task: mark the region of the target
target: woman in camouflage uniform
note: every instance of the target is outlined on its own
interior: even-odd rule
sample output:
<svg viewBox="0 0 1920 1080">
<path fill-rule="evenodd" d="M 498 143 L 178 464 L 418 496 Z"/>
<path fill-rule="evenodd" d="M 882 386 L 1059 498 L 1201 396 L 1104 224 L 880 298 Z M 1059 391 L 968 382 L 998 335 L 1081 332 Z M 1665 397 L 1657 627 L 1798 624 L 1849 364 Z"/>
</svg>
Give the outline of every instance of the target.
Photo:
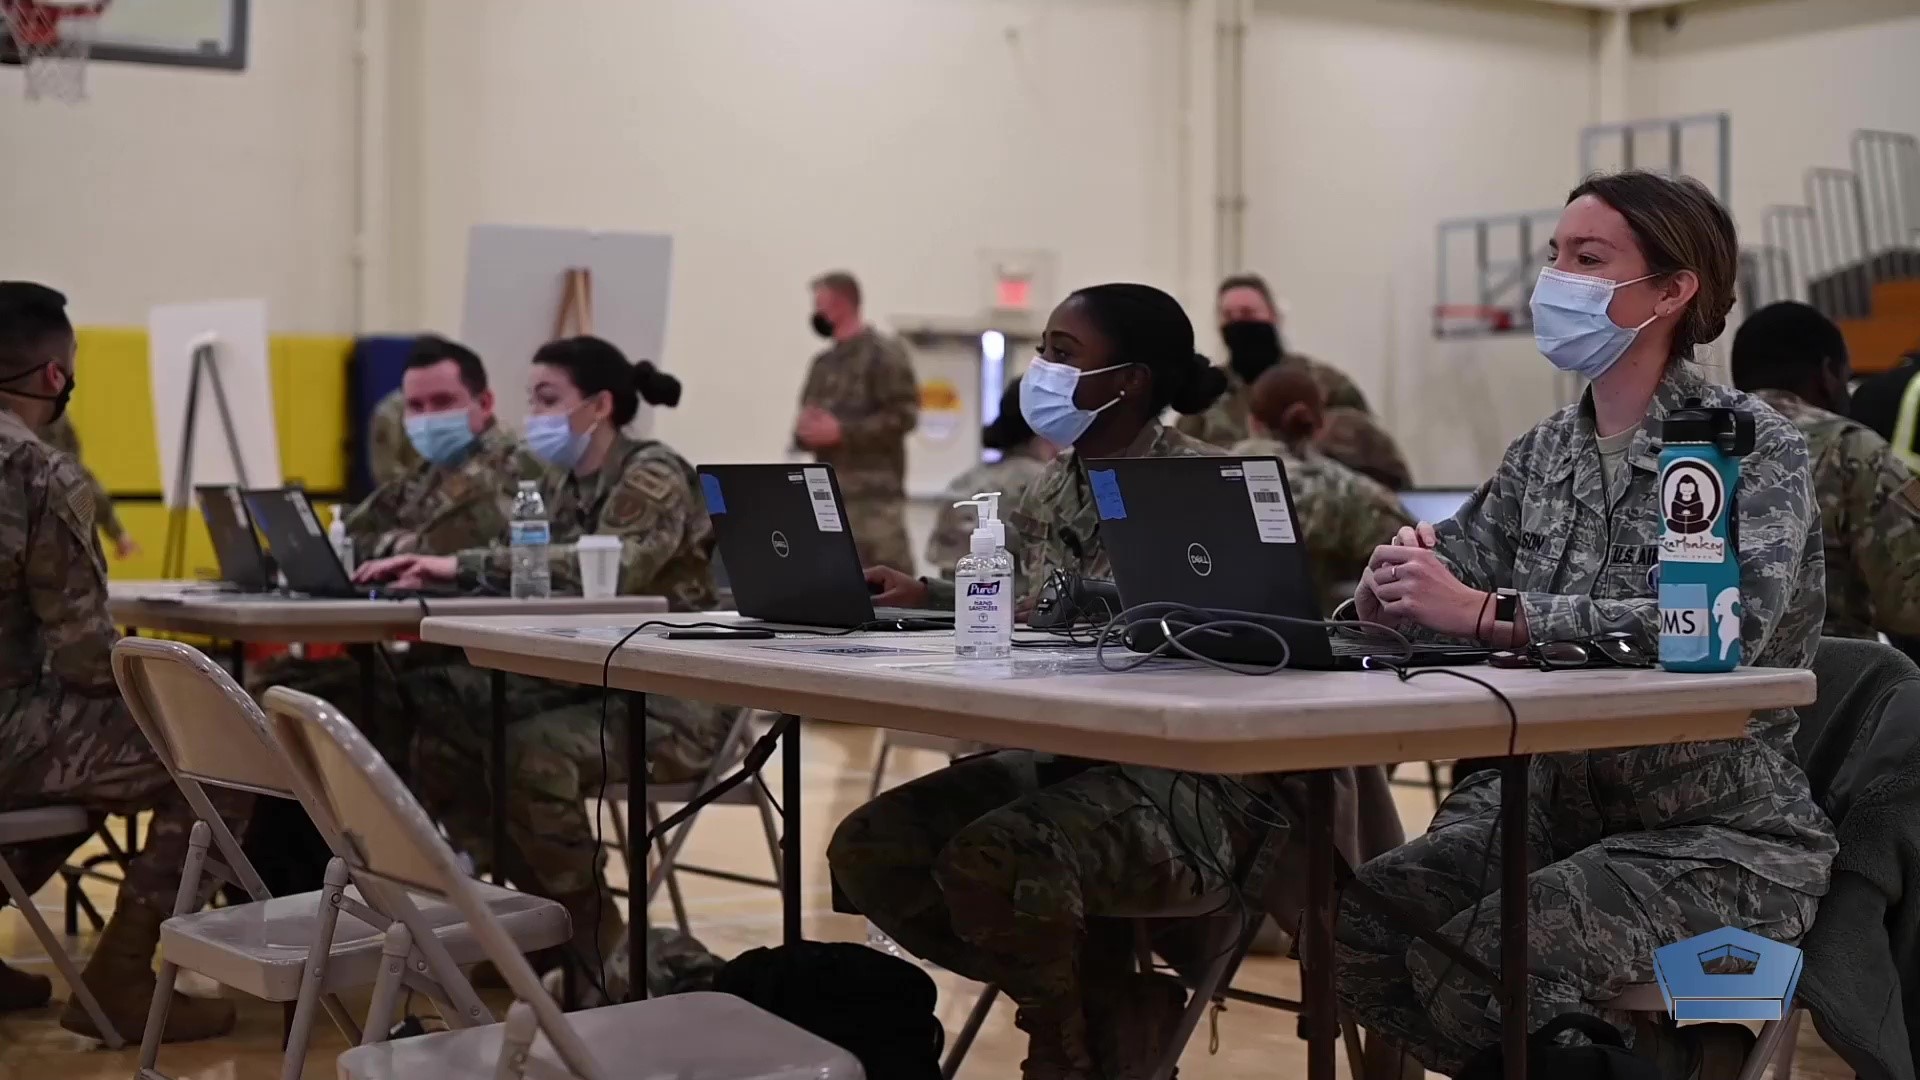
<svg viewBox="0 0 1920 1080">
<path fill-rule="evenodd" d="M 949 505 L 979 493 L 999 492 L 1002 506 L 1014 506 L 1029 485 L 1040 476 L 1057 453 L 1057 447 L 1035 434 L 1020 412 L 1018 383 L 1005 388 L 996 419 L 982 430 L 982 447 L 1001 453 L 998 461 L 981 463 L 961 474 L 949 486 L 926 550 L 926 561 L 938 575 L 951 581 L 955 564 L 968 550 L 976 516 L 973 509 Z"/>
<path fill-rule="evenodd" d="M 597 935 L 600 956 L 612 953 L 621 936 L 620 915 L 599 874 L 602 857 L 584 803 L 606 779 L 623 782 L 625 708 L 603 709 L 601 688 L 508 676 L 508 852 L 488 852 L 489 793 L 475 778 L 487 776 L 489 675 L 462 666 L 409 674 L 405 679 L 452 679 L 468 708 L 421 715 L 412 750 L 415 791 L 460 847 L 483 861 L 497 857 L 508 877 L 529 891 L 561 901 L 574 917 L 576 953 L 588 958 Z M 554 593 L 578 595 L 582 588 L 572 545 L 586 534 L 611 535 L 621 539 L 618 593 L 664 595 L 676 611 L 710 610 L 718 604 L 710 566 L 714 539 L 692 466 L 662 442 L 630 439 L 621 430 L 636 417 L 640 401 L 671 408 L 680 400 L 680 382 L 646 362 L 630 365 L 615 346 L 598 338 L 580 337 L 548 343 L 535 355 L 529 376 L 528 448 L 548 466 L 540 482 L 551 530 L 550 575 Z M 736 717 L 735 710 L 654 695 L 647 698 L 646 750 L 654 782 L 682 781 L 703 775 Z M 402 587 L 457 581 L 463 588 L 506 593 L 511 579 L 511 550 L 500 544 L 447 556 L 401 556 L 367 564 L 357 576 L 368 581 L 394 580 Z"/>
<path fill-rule="evenodd" d="M 1112 915 L 1172 908 L 1227 886 L 1250 833 L 1240 819 L 1242 789 L 1178 772 L 1003 750 L 970 759 L 886 793 L 850 815 L 837 829 L 827 853 L 836 884 L 851 903 L 908 951 L 969 978 L 998 986 L 1017 1003 L 1016 1025 L 1030 1037 L 1022 1075 L 1027 1080 L 1148 1077 L 1180 1014 L 1185 990 L 1168 976 L 1132 974 L 1130 929 Z M 1106 285 L 1078 291 L 1051 314 L 1039 353 L 1023 380 L 1022 410 L 1040 436 L 1073 449 L 1054 460 L 1005 516 L 1017 569 L 1016 594 L 1031 599 L 1049 568 L 1095 577 L 1112 576 L 1082 458 L 1209 456 L 1221 451 L 1156 422 L 1167 406 L 1189 416 L 1207 408 L 1223 390 L 1224 376 L 1194 353 L 1192 324 L 1171 296 L 1143 285 Z M 953 583 L 875 567 L 868 578 L 885 589 L 877 603 L 950 607 Z"/>
<path fill-rule="evenodd" d="M 1649 654 L 1658 647 L 1658 456 L 1661 419 L 1691 399 L 1752 415 L 1757 435 L 1735 491 L 1744 653 L 1755 666 L 1808 667 L 1821 628 L 1824 584 L 1822 545 L 1805 441 L 1793 425 L 1749 395 L 1707 383 L 1690 361 L 1695 346 L 1719 337 L 1734 298 L 1737 240 L 1728 212 L 1697 182 L 1634 172 L 1594 178 L 1572 192 L 1533 302 L 1539 348 L 1555 366 L 1591 379 L 1589 392 L 1511 444 L 1497 472 L 1450 521 L 1410 529 L 1376 552 L 1356 597 L 1360 616 L 1510 648 L 1625 631 Z M 1742 739 L 1536 756 L 1531 765 L 1529 1016 L 1535 1027 L 1566 1011 L 1594 1012 L 1624 1023 L 1598 1006 L 1628 984 L 1651 981 L 1654 949 L 1728 924 L 1791 943 L 1810 927 L 1837 842 L 1795 758 L 1793 709 L 1758 712 Z M 1397 1043 L 1432 1069 L 1451 1075 L 1501 1035 L 1497 992 L 1426 943 L 1347 895 L 1339 916 L 1338 993 L 1361 1023 Z M 1442 936 L 1499 971 L 1498 773 L 1482 770 L 1446 799 L 1427 834 L 1361 868 L 1360 881 L 1426 919 Z M 1733 1076 L 1752 1037 L 1736 1025 L 1648 1026 L 1638 1040 L 1670 1076 Z"/>
</svg>

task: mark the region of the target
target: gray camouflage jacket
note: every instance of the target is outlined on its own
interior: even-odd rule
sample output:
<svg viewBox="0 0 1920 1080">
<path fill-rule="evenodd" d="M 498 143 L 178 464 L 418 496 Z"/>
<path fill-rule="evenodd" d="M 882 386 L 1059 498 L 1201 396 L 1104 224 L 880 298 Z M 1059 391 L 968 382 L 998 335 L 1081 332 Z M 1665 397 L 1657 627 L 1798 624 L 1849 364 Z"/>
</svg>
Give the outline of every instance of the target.
<svg viewBox="0 0 1920 1080">
<path fill-rule="evenodd" d="M 1450 521 L 1439 524 L 1437 552 L 1462 581 L 1475 589 L 1517 589 L 1530 636 L 1536 643 L 1627 631 L 1651 654 L 1658 648 L 1657 581 L 1660 521 L 1656 496 L 1660 421 L 1688 399 L 1749 412 L 1755 417 L 1756 449 L 1742 461 L 1737 499 L 1743 654 L 1753 666 L 1809 668 L 1825 614 L 1824 546 L 1805 439 L 1791 423 L 1750 395 L 1705 382 L 1691 365 L 1673 364 L 1658 389 L 1629 454 L 1630 481 L 1607 505 L 1590 401 L 1565 408 L 1513 442 L 1496 472 Z M 1729 859 L 1774 883 L 1815 895 L 1824 893 L 1835 841 L 1830 821 L 1814 802 L 1792 748 L 1797 714 L 1786 709 L 1756 713 L 1744 739 L 1559 755 L 1535 763 L 1534 784 L 1550 783 L 1556 813 L 1599 814 L 1611 845 L 1686 862 Z"/>
</svg>

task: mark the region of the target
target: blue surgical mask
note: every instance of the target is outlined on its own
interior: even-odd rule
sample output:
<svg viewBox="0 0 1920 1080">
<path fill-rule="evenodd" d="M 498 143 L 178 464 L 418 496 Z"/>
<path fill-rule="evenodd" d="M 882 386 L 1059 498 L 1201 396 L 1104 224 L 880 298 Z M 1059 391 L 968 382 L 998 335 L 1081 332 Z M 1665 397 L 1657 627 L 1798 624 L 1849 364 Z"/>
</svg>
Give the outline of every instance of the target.
<svg viewBox="0 0 1920 1080">
<path fill-rule="evenodd" d="M 1626 352 L 1640 331 L 1659 317 L 1656 313 L 1638 326 L 1629 328 L 1615 325 L 1608 312 L 1615 290 L 1658 276 L 1651 274 L 1624 282 L 1544 268 L 1540 273 L 1530 302 L 1537 347 L 1555 368 L 1593 380 L 1608 370 Z"/>
<path fill-rule="evenodd" d="M 1022 377 L 1020 388 L 1021 413 L 1036 434 L 1058 446 L 1071 446 L 1087 431 L 1099 414 L 1118 402 L 1124 395 L 1124 391 L 1097 409 L 1081 409 L 1075 403 L 1075 392 L 1080 378 L 1121 369 L 1130 365 L 1119 364 L 1084 372 L 1071 366 L 1036 358 L 1032 360 Z"/>
<path fill-rule="evenodd" d="M 406 434 L 414 449 L 428 461 L 441 466 L 450 465 L 462 458 L 476 437 L 472 431 L 468 412 L 464 410 L 445 411 L 408 416 L 405 421 Z"/>
<path fill-rule="evenodd" d="M 576 434 L 571 430 L 569 412 L 529 416 L 527 420 L 525 441 L 530 451 L 539 459 L 551 465 L 564 469 L 571 469 L 576 466 L 589 444 L 592 429 Z"/>
</svg>

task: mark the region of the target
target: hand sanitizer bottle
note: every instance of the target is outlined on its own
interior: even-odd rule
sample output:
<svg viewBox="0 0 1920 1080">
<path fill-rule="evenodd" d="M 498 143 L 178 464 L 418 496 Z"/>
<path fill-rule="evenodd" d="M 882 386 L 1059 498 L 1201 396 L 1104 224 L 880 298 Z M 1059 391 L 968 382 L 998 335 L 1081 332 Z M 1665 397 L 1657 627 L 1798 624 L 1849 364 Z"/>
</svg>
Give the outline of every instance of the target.
<svg viewBox="0 0 1920 1080">
<path fill-rule="evenodd" d="M 346 530 L 345 519 L 347 507 L 335 503 L 332 507 L 332 518 L 328 530 L 329 542 L 345 573 L 350 579 L 356 567 L 354 550 L 352 541 Z"/>
<path fill-rule="evenodd" d="M 957 655 L 962 658 L 999 659 L 1010 657 L 1012 644 L 1014 563 L 1005 546 L 1005 528 L 998 516 L 998 492 L 982 493 L 953 505 L 977 507 L 979 517 L 971 537 L 970 552 L 956 562 L 955 622 Z"/>
</svg>

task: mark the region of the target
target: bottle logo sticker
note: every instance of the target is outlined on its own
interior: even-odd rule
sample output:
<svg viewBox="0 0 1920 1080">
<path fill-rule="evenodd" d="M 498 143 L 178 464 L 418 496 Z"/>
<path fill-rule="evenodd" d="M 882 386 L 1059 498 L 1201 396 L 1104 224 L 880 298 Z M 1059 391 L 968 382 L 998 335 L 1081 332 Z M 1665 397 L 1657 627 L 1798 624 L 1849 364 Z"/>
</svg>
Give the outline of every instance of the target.
<svg viewBox="0 0 1920 1080">
<path fill-rule="evenodd" d="M 995 580 L 993 581 L 977 581 L 969 584 L 967 590 L 967 597 L 984 596 L 998 596 L 1000 589 L 1001 581 Z"/>
<path fill-rule="evenodd" d="M 1684 457 L 1671 460 L 1662 471 L 1660 486 L 1661 506 L 1665 529 L 1661 539 L 1661 558 L 1671 562 L 1716 563 L 1723 561 L 1726 555 L 1724 538 L 1713 535 L 1713 526 L 1724 504 L 1724 491 L 1718 471 L 1703 459 Z"/>
<path fill-rule="evenodd" d="M 1708 659 L 1710 652 L 1708 593 L 1707 586 L 1696 584 L 1662 584 L 1659 591 L 1660 655 L 1666 661 L 1700 661 Z"/>
<path fill-rule="evenodd" d="M 1718 594 L 1713 603 L 1712 612 L 1719 648 L 1718 658 L 1722 661 L 1728 660 L 1740 641 L 1741 630 L 1739 610 L 1741 599 L 1738 587 L 1728 587 Z"/>
</svg>

